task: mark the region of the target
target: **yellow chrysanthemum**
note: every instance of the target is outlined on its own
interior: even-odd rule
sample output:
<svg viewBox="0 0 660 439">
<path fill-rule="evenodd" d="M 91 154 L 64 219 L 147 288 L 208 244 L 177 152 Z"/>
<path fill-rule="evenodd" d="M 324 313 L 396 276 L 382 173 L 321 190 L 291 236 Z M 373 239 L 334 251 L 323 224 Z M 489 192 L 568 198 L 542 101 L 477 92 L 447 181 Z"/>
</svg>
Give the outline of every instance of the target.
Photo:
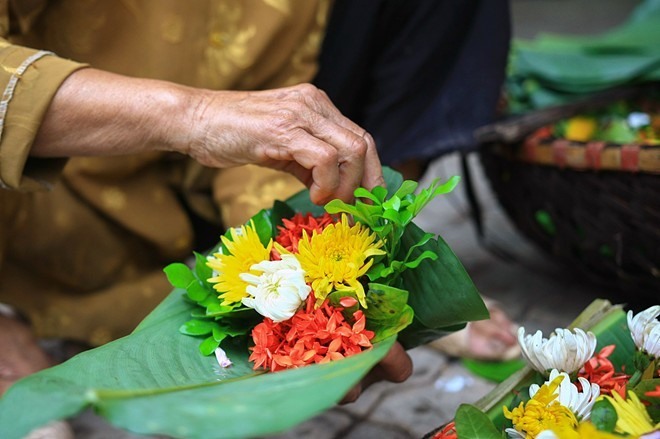
<svg viewBox="0 0 660 439">
<path fill-rule="evenodd" d="M 578 424 L 577 418 L 571 410 L 556 401 L 558 395 L 554 393 L 563 378 L 560 376 L 548 384 L 541 386 L 537 393 L 527 403 L 521 402 L 519 406 L 510 411 L 505 407 L 503 408 L 504 416 L 512 421 L 514 428 L 517 432 L 523 432 L 527 435 L 521 437 L 534 438 L 540 433 L 546 430 L 575 430 Z"/>
<path fill-rule="evenodd" d="M 615 432 L 637 436 L 651 432 L 660 427 L 660 423 L 654 426 L 650 417 L 644 405 L 640 401 L 634 392 L 628 391 L 628 399 L 624 399 L 616 392 L 612 392 L 612 396 L 602 396 L 610 402 L 615 409 L 618 417 L 615 429 Z"/>
<path fill-rule="evenodd" d="M 335 290 L 354 292 L 363 307 L 367 307 L 364 289 L 359 280 L 368 270 L 373 262 L 372 256 L 385 254 L 385 250 L 380 249 L 384 243 L 366 227 L 359 223 L 350 226 L 346 216 L 342 214 L 341 221 L 327 226 L 320 234 L 314 231 L 310 237 L 303 233 L 303 238 L 299 243 L 297 256 L 306 275 L 306 281 L 310 283 L 317 299 L 317 307 L 321 304 L 329 293 Z"/>
<path fill-rule="evenodd" d="M 249 284 L 240 278 L 240 273 L 249 273 L 252 266 L 265 260 L 269 260 L 272 246 L 272 239 L 265 248 L 261 242 L 252 222 L 248 225 L 235 229 L 230 229 L 231 241 L 224 236 L 220 239 L 230 254 L 215 253 L 208 261 L 208 266 L 218 273 L 207 281 L 214 283 L 213 288 L 221 293 L 218 298 L 223 299 L 222 305 L 230 305 L 237 302 L 248 296 L 246 289 Z"/>
</svg>

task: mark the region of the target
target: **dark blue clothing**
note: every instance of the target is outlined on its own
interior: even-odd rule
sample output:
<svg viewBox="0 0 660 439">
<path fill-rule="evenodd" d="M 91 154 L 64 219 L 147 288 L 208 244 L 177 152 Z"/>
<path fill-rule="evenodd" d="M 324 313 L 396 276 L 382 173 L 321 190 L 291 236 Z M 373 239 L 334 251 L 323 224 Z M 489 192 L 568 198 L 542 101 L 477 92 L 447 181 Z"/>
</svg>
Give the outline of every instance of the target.
<svg viewBox="0 0 660 439">
<path fill-rule="evenodd" d="M 473 136 L 474 129 L 493 121 L 497 102 L 504 79 L 510 38 L 509 6 L 507 0 L 336 0 L 320 55 L 320 68 L 314 83 L 327 93 L 342 113 L 366 129 L 374 136 L 383 164 L 392 165 L 411 159 L 431 159 L 447 152 L 470 149 L 476 146 Z"/>
</svg>

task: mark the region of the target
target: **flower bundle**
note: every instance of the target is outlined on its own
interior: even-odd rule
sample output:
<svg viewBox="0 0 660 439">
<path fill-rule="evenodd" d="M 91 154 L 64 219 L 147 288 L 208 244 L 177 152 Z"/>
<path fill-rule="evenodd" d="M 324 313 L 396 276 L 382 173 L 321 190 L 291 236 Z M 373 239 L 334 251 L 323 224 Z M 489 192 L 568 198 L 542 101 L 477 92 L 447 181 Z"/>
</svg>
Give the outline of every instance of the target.
<svg viewBox="0 0 660 439">
<path fill-rule="evenodd" d="M 482 429 L 478 437 L 486 439 L 506 437 L 511 438 L 545 439 L 614 438 L 623 437 L 648 439 L 660 437 L 660 314 L 660 304 L 635 314 L 630 310 L 624 318 L 615 319 L 598 337 L 594 332 L 575 329 L 558 328 L 546 339 L 540 331 L 527 335 L 524 328 L 520 328 L 518 336 L 523 356 L 529 367 L 527 383 L 514 392 L 514 398 L 503 405 L 500 414 L 496 412 L 495 404 L 488 416 L 473 406 L 461 406 L 453 423 L 438 431 L 433 438 L 476 437 L 462 434 L 477 425 Z M 604 345 L 597 351 L 598 338 L 614 343 Z M 619 349 L 617 359 L 611 359 Z"/>
<path fill-rule="evenodd" d="M 185 300 L 194 303 L 192 318 L 180 327 L 180 333 L 204 338 L 199 348 L 203 355 L 215 355 L 222 368 L 233 364 L 223 347 L 244 342 L 253 368 L 272 372 L 342 359 L 369 349 L 376 343 L 397 334 L 414 322 L 415 312 L 408 301 L 415 283 L 406 282 L 405 271 L 418 268 L 423 261 L 437 261 L 439 256 L 432 234 L 420 232 L 411 221 L 434 197 L 450 192 L 457 184 L 458 176 L 443 184 L 437 179 L 416 194 L 417 183 L 405 180 L 392 192 L 381 186 L 369 191 L 361 187 L 355 191 L 356 202 L 349 204 L 336 199 L 326 205 L 323 212 L 301 209 L 295 200 L 275 203 L 273 208 L 261 211 L 240 227 L 230 228 L 207 256 L 195 253 L 196 263 L 192 269 L 181 263 L 172 264 L 164 269 L 172 285 L 186 290 Z M 416 291 L 422 298 L 433 291 Z M 412 344 L 424 341 L 413 335 Z"/>
</svg>

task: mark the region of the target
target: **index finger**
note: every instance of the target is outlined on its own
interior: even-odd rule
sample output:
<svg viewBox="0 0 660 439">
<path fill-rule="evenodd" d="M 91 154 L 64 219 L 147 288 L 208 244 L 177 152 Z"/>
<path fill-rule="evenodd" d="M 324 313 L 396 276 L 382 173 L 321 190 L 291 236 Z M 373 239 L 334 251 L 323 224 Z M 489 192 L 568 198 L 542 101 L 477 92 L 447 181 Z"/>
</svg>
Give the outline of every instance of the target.
<svg viewBox="0 0 660 439">
<path fill-rule="evenodd" d="M 363 138 L 367 146 L 364 161 L 364 170 L 361 185 L 367 189 L 371 189 L 376 186 L 385 186 L 382 170 L 382 166 L 379 158 L 376 145 L 372 136 L 363 128 L 345 116 L 337 109 L 323 90 L 316 89 L 317 93 L 314 99 L 310 100 L 309 104 L 320 114 L 336 124 L 346 129 Z"/>
</svg>

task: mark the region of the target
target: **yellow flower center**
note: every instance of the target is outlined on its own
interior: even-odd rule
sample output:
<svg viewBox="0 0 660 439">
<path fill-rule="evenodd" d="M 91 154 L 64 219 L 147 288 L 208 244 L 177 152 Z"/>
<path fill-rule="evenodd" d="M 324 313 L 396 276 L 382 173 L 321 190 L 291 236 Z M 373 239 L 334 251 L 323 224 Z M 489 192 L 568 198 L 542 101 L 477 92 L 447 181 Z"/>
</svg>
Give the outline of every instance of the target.
<svg viewBox="0 0 660 439">
<path fill-rule="evenodd" d="M 556 401 L 557 396 L 554 392 L 564 377 L 559 376 L 550 383 L 542 385 L 533 398 L 525 403 L 521 402 L 519 406 L 510 411 L 504 406 L 504 416 L 512 421 L 514 427 L 517 431 L 526 433 L 528 438 L 534 438 L 540 433 L 545 430 L 566 429 L 574 430 L 578 424 L 575 414 L 568 408 Z"/>
</svg>

